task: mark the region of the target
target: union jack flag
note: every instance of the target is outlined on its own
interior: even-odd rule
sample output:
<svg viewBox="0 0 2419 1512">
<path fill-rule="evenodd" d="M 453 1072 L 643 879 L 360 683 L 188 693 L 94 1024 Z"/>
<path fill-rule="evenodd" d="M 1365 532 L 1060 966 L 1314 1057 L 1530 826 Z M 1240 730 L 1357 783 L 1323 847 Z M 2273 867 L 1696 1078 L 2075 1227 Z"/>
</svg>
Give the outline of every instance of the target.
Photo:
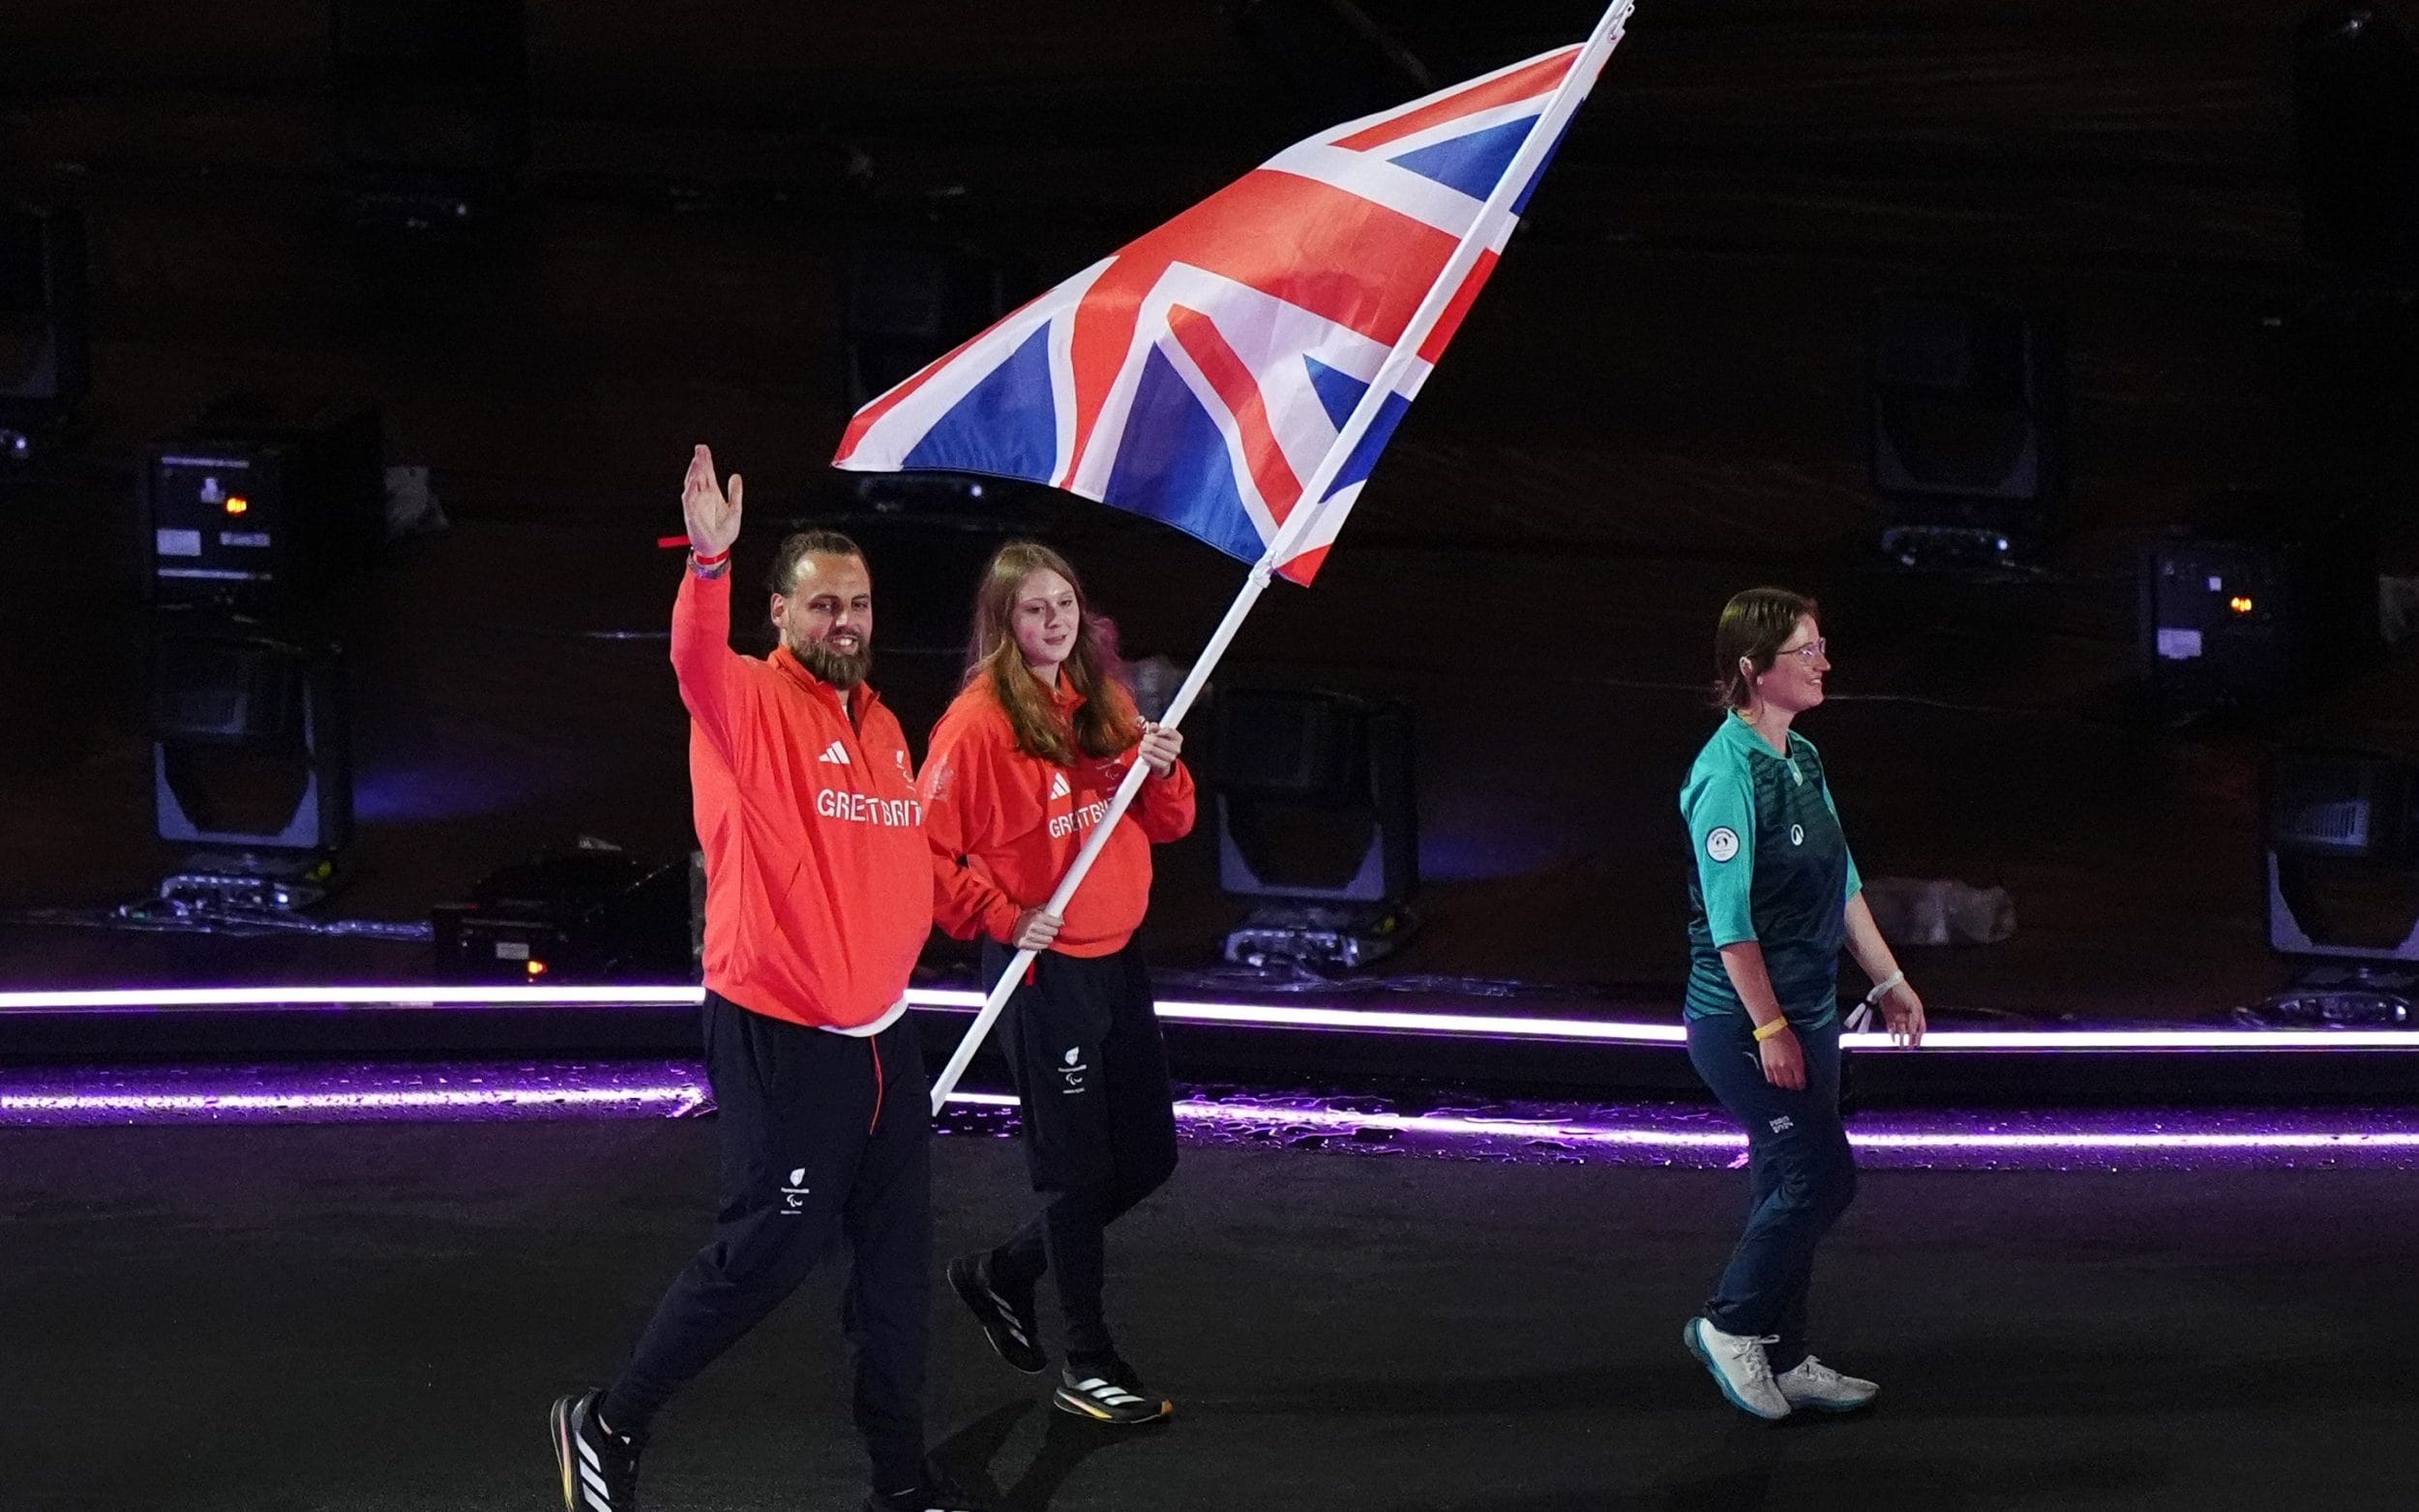
<svg viewBox="0 0 2419 1512">
<path fill-rule="evenodd" d="M 834 465 L 854 470 L 952 470 L 1041 482 L 1177 527 L 1246 562 L 1262 558 L 1326 465 L 1333 475 L 1277 570 L 1302 584 L 1313 578 L 1392 431 L 1489 275 L 1545 164 L 1554 137 L 1524 153 L 1533 135 L 1559 134 L 1618 40 L 1618 16 L 1609 15 L 1598 36 L 1334 129 L 1293 146 L 1219 193 L 1030 303 L 863 407 L 848 427 Z M 1389 379 L 1349 456 L 1334 458 L 1352 418 L 1383 375 Z M 1380 371 L 1407 338 L 1411 347 L 1389 376 Z M 1432 296 L 1446 278 L 1458 279 L 1441 306 Z M 1479 251 L 1449 268 L 1465 241 Z"/>
</svg>

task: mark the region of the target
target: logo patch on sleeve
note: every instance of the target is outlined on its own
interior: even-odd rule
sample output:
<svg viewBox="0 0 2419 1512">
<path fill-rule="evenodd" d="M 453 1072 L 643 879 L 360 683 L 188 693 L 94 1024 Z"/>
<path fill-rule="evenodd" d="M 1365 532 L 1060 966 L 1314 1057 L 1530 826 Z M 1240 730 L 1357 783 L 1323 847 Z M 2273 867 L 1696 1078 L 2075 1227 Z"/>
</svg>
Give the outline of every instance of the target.
<svg viewBox="0 0 2419 1512">
<path fill-rule="evenodd" d="M 1735 857 L 1739 849 L 1740 843 L 1738 833 L 1726 826 L 1714 828 L 1706 837 L 1705 847 L 1707 855 L 1717 864 L 1726 863 Z"/>
</svg>

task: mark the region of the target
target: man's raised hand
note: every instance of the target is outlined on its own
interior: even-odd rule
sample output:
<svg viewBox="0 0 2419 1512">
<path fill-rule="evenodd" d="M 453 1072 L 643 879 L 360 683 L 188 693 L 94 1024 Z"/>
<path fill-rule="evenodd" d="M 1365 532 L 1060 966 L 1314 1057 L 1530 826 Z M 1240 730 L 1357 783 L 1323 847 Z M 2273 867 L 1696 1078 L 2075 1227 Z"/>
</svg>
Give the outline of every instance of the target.
<svg viewBox="0 0 2419 1512">
<path fill-rule="evenodd" d="M 741 477 L 734 472 L 730 478 L 728 497 L 719 484 L 710 451 L 704 444 L 696 447 L 683 484 L 682 504 L 688 538 L 694 552 L 701 556 L 717 556 L 727 552 L 739 534 L 743 489 Z"/>
</svg>

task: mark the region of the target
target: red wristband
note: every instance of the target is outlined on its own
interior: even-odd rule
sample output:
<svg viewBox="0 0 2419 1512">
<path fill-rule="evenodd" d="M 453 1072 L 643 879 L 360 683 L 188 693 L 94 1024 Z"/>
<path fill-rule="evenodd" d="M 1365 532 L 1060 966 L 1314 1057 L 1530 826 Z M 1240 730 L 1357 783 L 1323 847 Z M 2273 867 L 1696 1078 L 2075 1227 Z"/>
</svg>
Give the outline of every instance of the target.
<svg viewBox="0 0 2419 1512">
<path fill-rule="evenodd" d="M 727 548 L 719 552 L 708 555 L 692 550 L 693 565 L 699 568 L 710 568 L 722 565 L 731 558 L 731 548 Z"/>
</svg>

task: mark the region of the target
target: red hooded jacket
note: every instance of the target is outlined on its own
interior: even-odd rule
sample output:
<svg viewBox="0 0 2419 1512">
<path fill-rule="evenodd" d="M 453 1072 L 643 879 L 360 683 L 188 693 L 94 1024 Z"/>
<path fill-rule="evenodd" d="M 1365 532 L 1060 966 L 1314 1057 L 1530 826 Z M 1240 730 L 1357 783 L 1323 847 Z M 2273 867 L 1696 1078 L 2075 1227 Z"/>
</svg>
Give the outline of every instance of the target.
<svg viewBox="0 0 2419 1512">
<path fill-rule="evenodd" d="M 1064 766 L 1023 753 L 988 681 L 977 680 L 959 695 L 934 730 L 922 779 L 937 920 L 953 937 L 1009 940 L 1021 910 L 1046 903 L 1135 760 L 1134 753 Z M 1148 778 L 1069 905 L 1053 950 L 1080 959 L 1107 956 L 1124 947 L 1147 913 L 1151 876 L 1150 845 L 1182 839 L 1195 821 L 1195 790 L 1190 775 L 1180 761 L 1168 778 Z M 1084 700 L 1061 681 L 1057 697 L 1061 716 L 1070 718 Z"/>
<path fill-rule="evenodd" d="M 692 722 L 690 756 L 696 828 L 704 850 L 707 884 L 704 978 L 706 988 L 752 1011 L 814 1026 L 852 1029 L 875 1023 L 900 1001 L 931 927 L 933 888 L 919 800 L 901 726 L 869 686 L 860 685 L 848 697 L 811 673 L 785 646 L 761 661 L 730 648 L 731 575 L 705 579 L 685 571 L 672 619 L 672 658 Z"/>
</svg>

